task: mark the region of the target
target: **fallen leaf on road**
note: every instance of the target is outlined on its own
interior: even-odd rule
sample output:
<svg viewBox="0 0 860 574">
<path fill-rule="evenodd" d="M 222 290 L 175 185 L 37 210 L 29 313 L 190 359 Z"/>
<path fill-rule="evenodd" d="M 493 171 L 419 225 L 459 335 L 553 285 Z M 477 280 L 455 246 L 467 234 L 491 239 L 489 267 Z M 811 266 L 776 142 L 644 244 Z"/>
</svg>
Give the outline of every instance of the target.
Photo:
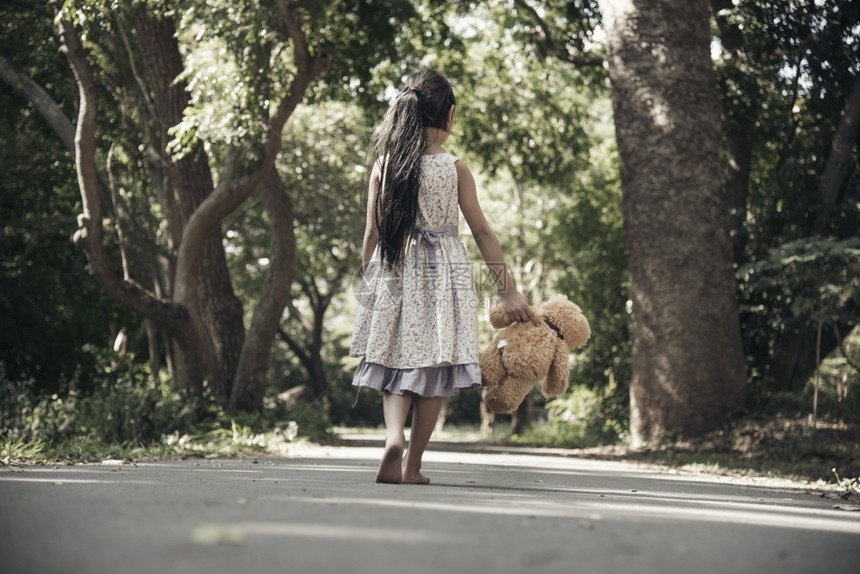
<svg viewBox="0 0 860 574">
<path fill-rule="evenodd" d="M 840 492 L 824 492 L 824 491 L 819 494 L 820 497 L 832 500 L 840 500 L 845 499 L 848 497 L 846 493 Z"/>
<path fill-rule="evenodd" d="M 191 534 L 191 540 L 196 543 L 205 545 L 228 544 L 242 544 L 244 541 L 244 535 L 240 530 L 220 525 L 201 525 L 193 530 Z"/>
<path fill-rule="evenodd" d="M 833 508 L 838 510 L 849 511 L 860 511 L 860 506 L 852 505 L 834 505 Z"/>
</svg>

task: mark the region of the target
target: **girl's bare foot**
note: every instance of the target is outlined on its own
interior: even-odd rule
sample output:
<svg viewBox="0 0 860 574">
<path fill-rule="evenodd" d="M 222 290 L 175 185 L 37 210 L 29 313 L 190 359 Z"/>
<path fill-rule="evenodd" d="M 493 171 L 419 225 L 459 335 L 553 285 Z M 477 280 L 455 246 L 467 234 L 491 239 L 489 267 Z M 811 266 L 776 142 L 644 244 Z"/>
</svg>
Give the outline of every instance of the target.
<svg viewBox="0 0 860 574">
<path fill-rule="evenodd" d="M 430 484 L 430 479 L 421 474 L 420 472 L 416 471 L 413 473 L 404 471 L 402 475 L 402 484 Z"/>
<path fill-rule="evenodd" d="M 396 442 L 386 445 L 383 455 L 376 477 L 376 482 L 381 483 L 400 484 L 403 478 L 402 467 L 403 445 Z"/>
<path fill-rule="evenodd" d="M 420 473 L 421 466 L 420 463 L 416 469 L 410 470 L 407 465 L 409 461 L 408 455 L 406 456 L 402 469 L 402 484 L 429 484 L 431 480 Z"/>
</svg>

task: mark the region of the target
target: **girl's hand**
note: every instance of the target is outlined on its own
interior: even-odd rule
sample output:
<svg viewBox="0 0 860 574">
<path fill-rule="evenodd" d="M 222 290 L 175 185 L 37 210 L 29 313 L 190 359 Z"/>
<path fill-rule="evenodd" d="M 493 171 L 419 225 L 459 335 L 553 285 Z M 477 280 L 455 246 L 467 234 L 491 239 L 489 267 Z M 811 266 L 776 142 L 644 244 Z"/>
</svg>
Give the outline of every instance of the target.
<svg viewBox="0 0 860 574">
<path fill-rule="evenodd" d="M 503 299 L 505 310 L 509 317 L 513 320 L 519 322 L 524 322 L 531 321 L 536 325 L 540 325 L 540 320 L 531 308 L 526 298 L 516 289 L 512 289 L 503 295 Z"/>
</svg>

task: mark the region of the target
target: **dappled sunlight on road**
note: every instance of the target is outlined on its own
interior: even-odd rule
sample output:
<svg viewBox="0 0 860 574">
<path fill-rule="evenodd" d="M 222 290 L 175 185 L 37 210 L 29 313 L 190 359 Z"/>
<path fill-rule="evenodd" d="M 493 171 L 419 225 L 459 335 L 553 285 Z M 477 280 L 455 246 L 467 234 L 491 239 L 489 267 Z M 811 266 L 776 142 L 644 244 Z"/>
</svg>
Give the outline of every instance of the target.
<svg viewBox="0 0 860 574">
<path fill-rule="evenodd" d="M 44 483 L 58 486 L 80 484 L 116 484 L 115 480 L 86 479 L 66 478 L 45 478 L 22 476 L 19 474 L 8 474 L 4 475 L 0 475 L 0 484 L 5 483 L 17 482 L 24 483 Z M 124 481 L 124 484 L 156 484 L 156 482 L 135 480 L 133 481 Z"/>
<path fill-rule="evenodd" d="M 235 523 L 219 523 L 199 525 L 192 533 L 192 540 L 202 544 L 212 544 L 226 542 L 242 542 L 246 535 L 258 535 L 265 536 L 362 541 L 387 542 L 394 541 L 412 543 L 430 542 L 450 544 L 458 542 L 450 537 L 443 536 L 435 532 L 418 530 L 406 531 L 400 529 L 359 526 L 353 527 L 321 523 L 257 522 L 237 522 Z"/>
</svg>

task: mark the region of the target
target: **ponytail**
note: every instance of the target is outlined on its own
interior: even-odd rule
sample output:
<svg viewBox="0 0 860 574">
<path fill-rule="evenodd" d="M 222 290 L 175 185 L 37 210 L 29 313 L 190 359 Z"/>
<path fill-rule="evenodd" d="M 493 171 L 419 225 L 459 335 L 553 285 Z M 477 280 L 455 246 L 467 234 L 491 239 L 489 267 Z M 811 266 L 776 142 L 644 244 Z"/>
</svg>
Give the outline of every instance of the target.
<svg viewBox="0 0 860 574">
<path fill-rule="evenodd" d="M 425 145 L 425 136 L 420 114 L 420 94 L 416 88 L 408 88 L 399 94 L 387 117 L 375 135 L 374 144 L 377 156 L 381 159 L 381 174 L 380 187 L 376 196 L 376 224 L 379 232 L 382 261 L 393 266 L 399 261 L 405 241 L 413 231 L 417 215 L 421 160 Z"/>
<path fill-rule="evenodd" d="M 425 127 L 446 128 L 449 110 L 454 104 L 454 95 L 447 80 L 435 71 L 425 70 L 411 75 L 407 80 L 406 87 L 398 95 L 382 123 L 373 134 L 372 148 L 381 170 L 381 177 L 376 196 L 375 216 L 379 237 L 380 253 L 383 263 L 393 266 L 399 262 L 407 239 L 414 231 L 418 210 L 418 197 L 422 158 L 425 148 Z"/>
</svg>

